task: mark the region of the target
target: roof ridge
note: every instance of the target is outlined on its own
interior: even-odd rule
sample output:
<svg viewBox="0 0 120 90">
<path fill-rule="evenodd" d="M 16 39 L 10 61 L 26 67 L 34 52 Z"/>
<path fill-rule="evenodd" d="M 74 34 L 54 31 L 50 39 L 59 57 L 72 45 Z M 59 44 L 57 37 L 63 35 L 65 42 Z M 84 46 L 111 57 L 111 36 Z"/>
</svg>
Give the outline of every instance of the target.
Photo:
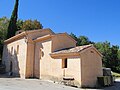
<svg viewBox="0 0 120 90">
<path fill-rule="evenodd" d="M 88 44 L 90 45 L 84 45 L 80 47 L 83 47 L 83 49 L 78 51 L 79 52 L 88 48 L 94 45 L 92 44 Z"/>
</svg>

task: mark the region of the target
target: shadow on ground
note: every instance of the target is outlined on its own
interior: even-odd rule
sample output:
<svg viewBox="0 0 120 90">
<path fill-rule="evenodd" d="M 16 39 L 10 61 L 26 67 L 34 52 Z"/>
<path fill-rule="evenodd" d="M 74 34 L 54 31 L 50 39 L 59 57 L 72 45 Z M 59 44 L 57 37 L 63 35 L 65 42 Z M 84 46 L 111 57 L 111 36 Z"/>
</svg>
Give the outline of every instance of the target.
<svg viewBox="0 0 120 90">
<path fill-rule="evenodd" d="M 16 78 L 18 77 L 11 76 L 7 73 L 3 74 L 0 74 L 0 78 Z"/>
<path fill-rule="evenodd" d="M 120 81 L 115 81 L 114 85 L 107 87 L 106 87 L 102 90 L 120 90 Z"/>
</svg>

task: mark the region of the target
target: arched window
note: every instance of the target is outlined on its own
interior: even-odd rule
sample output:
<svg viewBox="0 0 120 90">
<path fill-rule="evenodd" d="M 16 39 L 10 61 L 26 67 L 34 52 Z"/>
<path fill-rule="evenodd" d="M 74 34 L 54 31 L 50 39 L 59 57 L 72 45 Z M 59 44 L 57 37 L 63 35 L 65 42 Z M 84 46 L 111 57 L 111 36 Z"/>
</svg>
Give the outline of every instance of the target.
<svg viewBox="0 0 120 90">
<path fill-rule="evenodd" d="M 17 54 L 19 54 L 19 45 L 17 45 Z"/>
<path fill-rule="evenodd" d="M 11 54 L 13 54 L 13 47 L 11 47 Z"/>
</svg>

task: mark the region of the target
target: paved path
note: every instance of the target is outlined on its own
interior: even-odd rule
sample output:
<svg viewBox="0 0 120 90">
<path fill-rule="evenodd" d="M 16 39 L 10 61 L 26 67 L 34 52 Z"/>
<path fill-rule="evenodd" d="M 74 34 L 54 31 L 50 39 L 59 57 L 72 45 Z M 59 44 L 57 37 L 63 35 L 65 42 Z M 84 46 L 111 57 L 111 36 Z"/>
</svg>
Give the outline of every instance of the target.
<svg viewBox="0 0 120 90">
<path fill-rule="evenodd" d="M 0 78 L 0 90 L 80 90 L 80 89 L 72 87 L 62 85 L 55 83 L 50 82 L 48 81 L 44 81 L 36 79 L 26 79 L 12 78 Z"/>
<path fill-rule="evenodd" d="M 83 89 L 72 87 L 59 84 L 48 81 L 44 81 L 37 79 L 27 79 L 13 78 L 0 78 L 0 90 L 99 90 L 97 89 Z M 117 79 L 115 85 L 110 87 L 107 87 L 101 90 L 120 90 L 120 79 Z"/>
<path fill-rule="evenodd" d="M 113 86 L 107 87 L 103 89 L 105 90 L 120 90 L 120 78 L 118 79 L 116 79 L 116 81 Z"/>
</svg>

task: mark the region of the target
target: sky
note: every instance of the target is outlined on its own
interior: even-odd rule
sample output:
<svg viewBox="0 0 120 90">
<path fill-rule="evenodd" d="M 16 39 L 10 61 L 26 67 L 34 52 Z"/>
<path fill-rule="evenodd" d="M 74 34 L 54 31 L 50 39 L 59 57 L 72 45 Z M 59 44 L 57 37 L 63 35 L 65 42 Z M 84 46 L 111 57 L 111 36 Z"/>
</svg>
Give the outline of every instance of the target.
<svg viewBox="0 0 120 90">
<path fill-rule="evenodd" d="M 120 34 L 120 0 L 19 0 L 19 7 L 18 18 L 23 20 L 32 19 L 32 20 L 36 19 L 42 23 L 43 27 L 52 29 L 55 33 L 59 33 L 66 32 L 69 34 L 72 32 L 73 33 L 78 36 L 79 36 L 83 35 L 88 37 L 91 41 L 98 42 L 102 42 L 107 41 L 111 42 L 111 44 L 120 46 L 120 38 L 119 40 Z M 10 18 L 14 6 L 15 0 L 0 0 L 0 18 L 4 16 Z"/>
</svg>

